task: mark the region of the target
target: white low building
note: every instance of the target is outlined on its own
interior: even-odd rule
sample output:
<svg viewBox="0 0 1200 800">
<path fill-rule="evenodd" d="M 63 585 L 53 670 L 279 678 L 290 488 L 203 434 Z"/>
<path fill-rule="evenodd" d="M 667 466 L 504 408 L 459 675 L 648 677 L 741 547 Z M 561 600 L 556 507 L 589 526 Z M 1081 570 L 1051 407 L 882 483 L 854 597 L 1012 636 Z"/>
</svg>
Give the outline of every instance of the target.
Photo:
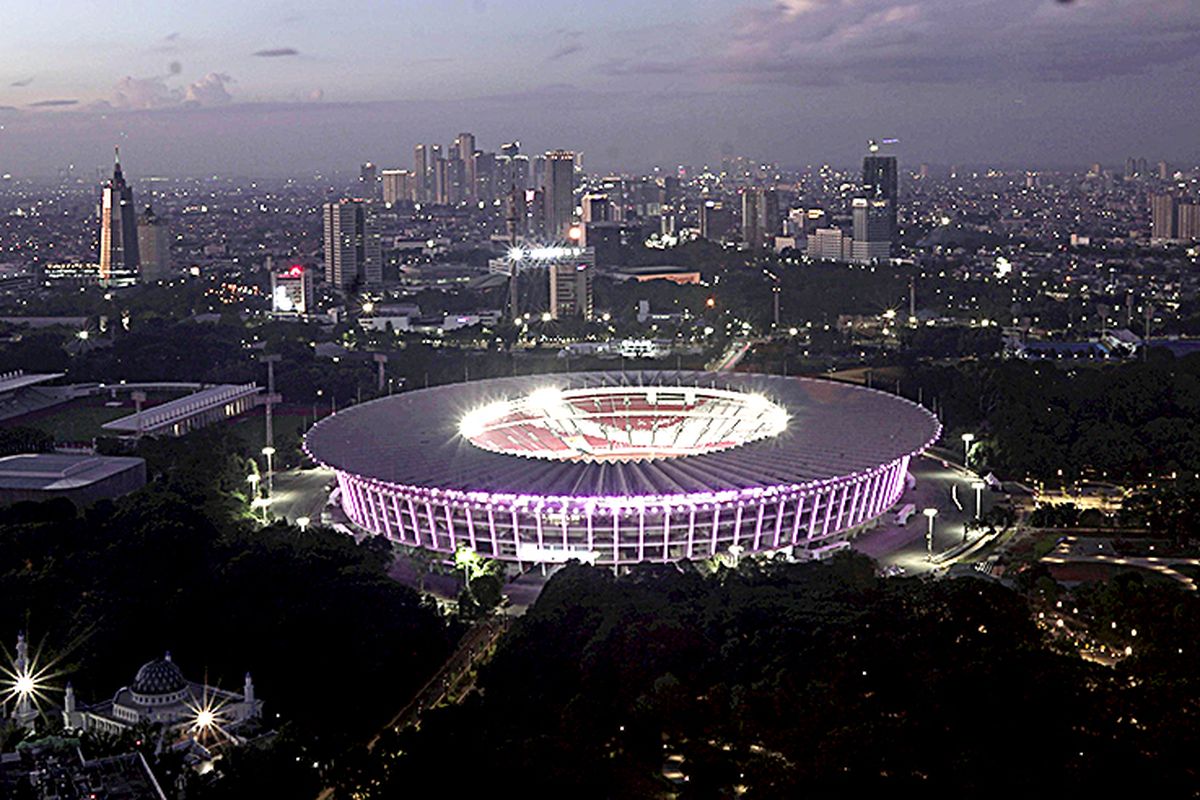
<svg viewBox="0 0 1200 800">
<path fill-rule="evenodd" d="M 229 737 L 236 737 L 238 729 L 249 721 L 261 717 L 262 701 L 256 698 L 250 673 L 245 674 L 242 694 L 187 680 L 168 652 L 163 658 L 148 662 L 141 667 L 130 685 L 119 689 L 110 700 L 86 707 L 79 706 L 72 686 L 68 684 L 64 698 L 63 721 L 64 729 L 83 731 L 92 730 L 116 734 L 146 722 L 185 736 L 195 733 L 208 726 L 216 726 Z"/>
</svg>

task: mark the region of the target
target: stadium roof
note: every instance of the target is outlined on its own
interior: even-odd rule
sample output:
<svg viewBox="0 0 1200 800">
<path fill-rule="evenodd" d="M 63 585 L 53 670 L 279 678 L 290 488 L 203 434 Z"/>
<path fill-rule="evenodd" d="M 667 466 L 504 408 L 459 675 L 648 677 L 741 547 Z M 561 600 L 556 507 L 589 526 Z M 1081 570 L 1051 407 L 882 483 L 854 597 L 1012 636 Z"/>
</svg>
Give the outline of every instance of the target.
<svg viewBox="0 0 1200 800">
<path fill-rule="evenodd" d="M 316 424 L 306 437 L 306 448 L 317 460 L 333 468 L 392 484 L 438 489 L 552 496 L 669 495 L 803 484 L 852 475 L 925 449 L 940 433 L 940 424 L 930 412 L 906 399 L 869 389 L 830 381 L 761 375 L 663 371 L 549 374 L 454 384 L 387 397 L 347 409 Z M 704 454 L 637 460 L 571 460 L 517 455 L 483 449 L 459 433 L 468 412 L 550 388 L 562 390 L 623 386 L 704 386 L 763 395 L 786 410 L 789 420 L 781 434 Z"/>
<path fill-rule="evenodd" d="M 66 373 L 25 373 L 22 369 L 10 372 L 0 373 L 0 395 L 31 386 L 43 383 L 62 377 Z"/>
<path fill-rule="evenodd" d="M 129 457 L 118 457 L 48 453 L 14 455 L 0 458 L 0 490 L 15 490 L 65 491 L 87 486 L 140 465 L 144 459 Z"/>
</svg>

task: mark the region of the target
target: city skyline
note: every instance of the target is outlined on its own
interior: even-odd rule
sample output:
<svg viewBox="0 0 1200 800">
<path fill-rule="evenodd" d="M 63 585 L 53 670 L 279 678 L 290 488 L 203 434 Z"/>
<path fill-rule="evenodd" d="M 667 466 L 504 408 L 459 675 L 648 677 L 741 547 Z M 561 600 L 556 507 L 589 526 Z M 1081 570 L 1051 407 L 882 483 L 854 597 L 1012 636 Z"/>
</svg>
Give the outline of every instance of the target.
<svg viewBox="0 0 1200 800">
<path fill-rule="evenodd" d="M 113 142 L 139 153 L 140 174 L 276 175 L 349 170 L 367 158 L 385 166 L 407 165 L 415 142 L 445 140 L 469 129 L 486 148 L 519 137 L 531 153 L 565 147 L 584 152 L 589 170 L 628 170 L 719 163 L 723 155 L 744 155 L 785 164 L 854 163 L 867 139 L 894 135 L 903 162 L 1053 165 L 1116 164 L 1131 154 L 1187 162 L 1198 157 L 1187 133 L 1200 105 L 1191 77 L 1200 55 L 1200 8 L 1183 0 L 976 1 L 967 10 L 943 0 L 847 2 L 836 0 L 692 4 L 687 14 L 659 5 L 633 10 L 629 2 L 568 7 L 532 1 L 518 4 L 357 4 L 344 9 L 335 26 L 316 2 L 248 9 L 225 1 L 199 9 L 140 6 L 110 14 L 77 2 L 14 10 L 6 22 L 18 43 L 0 56 L 0 173 L 46 177 L 72 164 L 83 170 L 102 163 Z"/>
</svg>

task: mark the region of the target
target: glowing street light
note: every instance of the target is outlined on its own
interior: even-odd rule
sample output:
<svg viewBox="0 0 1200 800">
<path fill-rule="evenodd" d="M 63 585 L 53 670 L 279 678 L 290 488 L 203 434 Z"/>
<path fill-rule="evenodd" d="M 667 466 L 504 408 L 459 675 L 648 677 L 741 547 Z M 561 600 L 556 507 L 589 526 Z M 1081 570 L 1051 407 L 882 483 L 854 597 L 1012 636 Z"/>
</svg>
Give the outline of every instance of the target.
<svg viewBox="0 0 1200 800">
<path fill-rule="evenodd" d="M 266 495 L 269 499 L 273 493 L 273 457 L 277 450 L 272 446 L 266 446 L 261 451 L 267 460 L 267 491 Z"/>
<path fill-rule="evenodd" d="M 973 481 L 971 487 L 975 489 L 976 497 L 975 520 L 981 519 L 981 496 L 982 490 L 985 486 L 984 481 Z"/>
<path fill-rule="evenodd" d="M 734 544 L 727 549 L 733 559 L 732 567 L 736 569 L 738 565 L 739 557 L 746 550 L 742 545 Z"/>
<path fill-rule="evenodd" d="M 962 434 L 962 439 L 964 446 L 964 467 L 969 467 L 969 456 L 971 444 L 975 439 L 975 434 L 969 432 Z"/>
<path fill-rule="evenodd" d="M 932 560 L 933 550 L 934 519 L 939 512 L 935 507 L 924 508 L 923 512 L 928 520 L 928 525 L 926 537 L 928 559 Z"/>
<path fill-rule="evenodd" d="M 296 519 L 296 523 L 302 533 L 305 532 L 310 523 L 310 518 L 306 516 L 301 516 Z"/>
</svg>

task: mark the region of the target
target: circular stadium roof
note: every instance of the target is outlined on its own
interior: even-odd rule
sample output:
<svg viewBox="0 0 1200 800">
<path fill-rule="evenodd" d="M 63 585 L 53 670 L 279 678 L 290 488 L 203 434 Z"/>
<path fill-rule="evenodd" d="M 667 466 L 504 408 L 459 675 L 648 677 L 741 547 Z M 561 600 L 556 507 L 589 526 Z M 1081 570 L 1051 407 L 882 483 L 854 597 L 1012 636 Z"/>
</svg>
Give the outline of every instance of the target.
<svg viewBox="0 0 1200 800">
<path fill-rule="evenodd" d="M 798 485 L 856 474 L 925 449 L 941 432 L 932 413 L 906 399 L 870 389 L 823 380 L 762 375 L 664 371 L 547 374 L 453 384 L 391 396 L 346 409 L 316 424 L 305 438 L 305 447 L 319 463 L 383 483 L 432 489 L 568 497 L 611 495 L 666 495 Z"/>
</svg>

